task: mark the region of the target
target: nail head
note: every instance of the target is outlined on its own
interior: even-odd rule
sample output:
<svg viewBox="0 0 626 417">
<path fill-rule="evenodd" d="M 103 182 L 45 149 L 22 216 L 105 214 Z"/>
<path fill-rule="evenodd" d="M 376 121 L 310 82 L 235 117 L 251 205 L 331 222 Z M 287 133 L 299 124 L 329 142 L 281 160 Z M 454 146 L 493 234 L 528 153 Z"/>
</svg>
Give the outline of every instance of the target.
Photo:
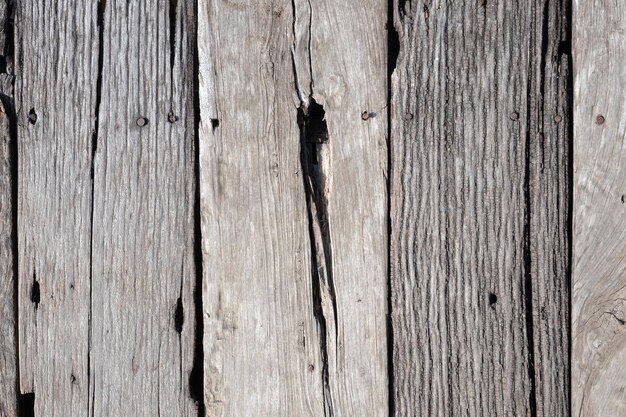
<svg viewBox="0 0 626 417">
<path fill-rule="evenodd" d="M 407 112 L 404 117 L 406 121 L 409 121 L 413 119 L 413 114 Z"/>
<path fill-rule="evenodd" d="M 364 120 L 364 121 L 369 119 L 369 113 L 368 111 L 364 111 L 361 116 L 362 120 Z"/>
<path fill-rule="evenodd" d="M 178 120 L 178 117 L 172 112 L 171 111 L 168 115 L 168 121 L 173 124 L 174 123 Z"/>
<path fill-rule="evenodd" d="M 602 125 L 605 121 L 605 120 L 604 116 L 600 115 L 597 115 L 595 121 L 597 125 Z"/>
<path fill-rule="evenodd" d="M 559 123 L 562 121 L 562 117 L 560 115 L 556 115 L 555 117 L 554 115 L 554 122 L 558 124 Z"/>
<path fill-rule="evenodd" d="M 142 117 L 137 118 L 136 123 L 139 127 L 142 127 L 148 124 L 148 120 L 147 118 L 142 116 Z"/>
<path fill-rule="evenodd" d="M 518 120 L 519 116 L 519 113 L 515 111 L 510 114 L 510 119 L 513 120 Z"/>
</svg>

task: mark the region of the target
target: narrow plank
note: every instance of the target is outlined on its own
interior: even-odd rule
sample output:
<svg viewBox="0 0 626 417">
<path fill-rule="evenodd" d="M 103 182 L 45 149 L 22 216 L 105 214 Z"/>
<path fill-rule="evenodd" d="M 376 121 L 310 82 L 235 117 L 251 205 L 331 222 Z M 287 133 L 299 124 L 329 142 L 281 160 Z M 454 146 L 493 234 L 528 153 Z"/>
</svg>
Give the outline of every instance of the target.
<svg viewBox="0 0 626 417">
<path fill-rule="evenodd" d="M 14 232 L 13 227 L 13 209 L 14 205 L 12 187 L 12 168 L 16 161 L 11 159 L 12 155 L 11 150 L 13 145 L 11 137 L 9 116 L 7 108 L 0 101 L 0 416 L 16 417 L 18 392 L 17 392 L 16 319 L 14 253 L 15 247 L 13 239 Z M 6 89 L 0 89 L 2 102 L 8 97 L 4 95 Z"/>
<path fill-rule="evenodd" d="M 386 5 L 382 2 L 311 3 L 282 1 L 253 4 L 230 2 L 199 1 L 200 156 L 204 312 L 205 398 L 208 415 L 347 416 L 381 416 L 388 415 L 386 347 L 386 128 Z M 361 40 L 363 48 L 351 48 L 355 38 Z M 361 118 L 364 111 L 373 115 L 366 121 Z"/>
<path fill-rule="evenodd" d="M 396 68 L 392 78 L 391 224 L 391 272 L 393 348 L 393 401 L 397 415 L 456 415 L 479 416 L 512 415 L 567 415 L 567 284 L 568 280 L 567 207 L 568 110 L 566 38 L 567 34 L 565 2 L 528 3 L 494 2 L 453 3 L 439 1 L 397 2 L 394 11 L 400 49 Z"/>
<path fill-rule="evenodd" d="M 318 185 L 313 184 L 318 196 L 314 205 L 318 212 L 324 261 L 317 264 L 326 268 L 327 290 L 321 284 L 322 309 L 326 301 L 329 305 L 323 313 L 326 325 L 326 346 L 328 361 L 329 402 L 333 416 L 384 416 L 389 415 L 387 361 L 387 282 L 388 278 L 387 145 L 387 2 L 379 0 L 341 1 L 327 0 L 319 2 L 295 0 L 295 63 L 298 93 L 303 105 L 311 111 L 316 102 L 325 109 L 324 126 L 329 134 L 323 143 L 314 145 L 314 176 L 319 175 Z"/>
<path fill-rule="evenodd" d="M 585 417 L 626 415 L 626 376 L 623 370 L 626 359 L 626 238 L 626 105 L 622 88 L 626 83 L 626 4 L 617 1 L 595 0 L 586 2 L 574 1 L 574 89 L 575 93 L 574 112 L 574 237 L 572 299 L 572 414 Z"/>
<path fill-rule="evenodd" d="M 88 334 L 90 274 L 91 205 L 92 187 L 91 174 L 92 158 L 91 147 L 96 97 L 97 57 L 98 38 L 96 2 L 55 1 L 37 1 L 17 2 L 15 29 L 16 63 L 15 93 L 18 127 L 18 271 L 19 371 L 21 392 L 35 394 L 34 416 L 83 416 L 88 414 Z"/>
<path fill-rule="evenodd" d="M 193 291 L 195 282 L 193 213 L 194 203 L 193 36 L 195 29 L 192 3 L 188 1 L 149 0 L 140 2 L 114 1 L 101 2 L 102 38 L 101 98 L 98 114 L 94 162 L 93 262 L 91 369 L 92 416 L 194 416 L 199 414 L 190 393 L 190 374 L 192 369 L 195 327 Z"/>
</svg>

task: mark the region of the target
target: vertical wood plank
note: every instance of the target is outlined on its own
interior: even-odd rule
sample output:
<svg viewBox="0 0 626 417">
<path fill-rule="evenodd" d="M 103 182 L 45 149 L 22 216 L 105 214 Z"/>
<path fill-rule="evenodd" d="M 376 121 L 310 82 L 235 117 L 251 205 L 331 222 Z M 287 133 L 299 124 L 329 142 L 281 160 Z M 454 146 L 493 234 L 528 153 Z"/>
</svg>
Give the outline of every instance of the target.
<svg viewBox="0 0 626 417">
<path fill-rule="evenodd" d="M 92 160 L 91 147 L 96 96 L 98 34 L 96 2 L 51 1 L 17 1 L 16 24 L 16 69 L 15 92 L 18 128 L 18 268 L 19 372 L 21 393 L 35 393 L 35 416 L 88 416 L 88 339 L 92 182 L 91 178 Z"/>
<path fill-rule="evenodd" d="M 14 211 L 17 205 L 14 193 L 15 170 L 17 163 L 16 157 L 15 122 L 13 91 L 12 39 L 10 33 L 12 26 L 12 9 L 8 2 L 0 4 L 0 57 L 6 66 L 0 75 L 0 416 L 16 417 L 17 413 L 18 388 L 17 355 L 17 337 L 16 266 L 14 262 L 17 248 L 15 244 L 16 222 Z"/>
<path fill-rule="evenodd" d="M 398 416 L 421 415 L 567 415 L 567 303 L 568 261 L 567 228 L 568 150 L 567 35 L 565 2 L 526 3 L 490 2 L 451 3 L 442 1 L 397 2 L 394 12 L 401 47 L 392 80 L 391 261 L 394 403 Z"/>
<path fill-rule="evenodd" d="M 13 223 L 14 219 L 13 212 L 14 205 L 12 187 L 12 168 L 17 161 L 12 160 L 11 149 L 13 145 L 11 137 L 9 116 L 4 104 L 0 102 L 0 416 L 15 417 L 17 410 L 17 383 L 16 328 L 15 277 L 14 264 Z M 4 100 L 4 90 L 0 90 Z"/>
<path fill-rule="evenodd" d="M 249 3 L 200 0 L 198 6 L 199 81 L 201 121 L 199 126 L 203 273 L 205 405 L 209 416 L 271 415 L 276 416 L 324 416 L 321 343 L 313 298 L 311 248 L 307 210 L 300 156 L 300 144 L 291 53 L 293 41 L 293 13 L 290 1 Z"/>
<path fill-rule="evenodd" d="M 188 1 L 149 0 L 138 2 L 111 0 L 101 3 L 102 56 L 101 87 L 94 162 L 93 266 L 91 361 L 91 394 L 93 401 L 92 416 L 197 416 L 197 409 L 190 395 L 189 380 L 192 367 L 195 328 L 193 290 L 195 281 L 193 208 L 194 204 L 193 40 L 193 4 Z"/>
<path fill-rule="evenodd" d="M 624 99 L 623 88 L 626 83 L 626 4 L 617 0 L 574 1 L 574 71 L 575 75 L 574 132 L 575 143 L 574 162 L 574 245 L 572 300 L 572 413 L 577 416 L 610 416 L 626 415 L 626 377 L 623 369 L 626 361 L 626 216 L 626 103 Z"/>
<path fill-rule="evenodd" d="M 387 281 L 388 277 L 387 146 L 388 123 L 387 116 L 387 2 L 379 0 L 341 1 L 327 0 L 319 2 L 295 0 L 295 50 L 294 55 L 298 93 L 302 106 L 309 111 L 310 126 L 304 125 L 305 134 L 316 128 L 313 111 L 316 103 L 325 109 L 324 126 L 329 136 L 312 147 L 314 175 L 313 184 L 317 197 L 310 203 L 318 214 L 319 232 L 313 236 L 321 243 L 317 255 L 324 258 L 317 266 L 325 268 L 320 274 L 320 289 L 326 329 L 325 339 L 328 362 L 329 401 L 334 416 L 384 416 L 389 414 L 387 352 Z M 327 276 L 325 284 L 322 274 Z"/>
<path fill-rule="evenodd" d="M 311 3 L 298 1 L 222 2 L 201 0 L 199 4 L 201 203 L 203 243 L 205 330 L 204 338 L 206 407 L 209 415 L 291 415 L 383 416 L 388 414 L 385 313 L 386 309 L 386 84 L 385 2 Z M 372 113 L 370 121 L 362 120 L 362 112 Z M 360 48 L 350 46 L 359 38 Z"/>
</svg>

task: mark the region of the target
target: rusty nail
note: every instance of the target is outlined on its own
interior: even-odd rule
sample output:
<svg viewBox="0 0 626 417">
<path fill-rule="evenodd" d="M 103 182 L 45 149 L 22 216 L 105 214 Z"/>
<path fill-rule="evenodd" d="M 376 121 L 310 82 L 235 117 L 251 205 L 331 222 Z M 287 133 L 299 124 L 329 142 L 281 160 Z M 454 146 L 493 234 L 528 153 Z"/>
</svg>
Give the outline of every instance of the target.
<svg viewBox="0 0 626 417">
<path fill-rule="evenodd" d="M 369 113 L 368 111 L 364 111 L 361 115 L 362 120 L 364 120 L 364 121 L 369 119 Z"/>
<path fill-rule="evenodd" d="M 518 112 L 515 111 L 510 114 L 510 119 L 513 120 L 518 120 L 519 116 Z"/>
<path fill-rule="evenodd" d="M 137 126 L 142 127 L 148 124 L 148 120 L 146 117 L 140 116 L 142 117 L 137 118 L 136 122 Z"/>
<path fill-rule="evenodd" d="M 171 111 L 168 115 L 168 121 L 171 123 L 175 123 L 178 119 L 178 117 L 172 112 Z"/>
<path fill-rule="evenodd" d="M 604 116 L 600 115 L 597 115 L 595 121 L 597 125 L 602 125 L 605 121 L 605 120 Z"/>
<path fill-rule="evenodd" d="M 413 119 L 413 114 L 407 112 L 404 117 L 406 121 L 409 121 Z"/>
<path fill-rule="evenodd" d="M 562 121 L 562 117 L 560 115 L 556 115 L 555 117 L 554 115 L 554 122 L 558 124 L 559 123 Z"/>
</svg>

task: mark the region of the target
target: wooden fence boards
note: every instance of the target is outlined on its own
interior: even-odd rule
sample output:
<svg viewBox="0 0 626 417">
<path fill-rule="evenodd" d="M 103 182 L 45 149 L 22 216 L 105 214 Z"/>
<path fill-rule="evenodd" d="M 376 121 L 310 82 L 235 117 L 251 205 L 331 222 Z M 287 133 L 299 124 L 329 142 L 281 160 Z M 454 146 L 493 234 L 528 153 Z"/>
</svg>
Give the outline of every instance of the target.
<svg viewBox="0 0 626 417">
<path fill-rule="evenodd" d="M 626 6 L 614 1 L 474 2 L 378 0 L 266 0 L 0 1 L 0 416 L 329 416 L 626 416 L 624 395 L 626 235 L 626 120 L 622 90 L 626 82 Z"/>
<path fill-rule="evenodd" d="M 200 152 L 204 281 L 205 402 L 209 415 L 246 415 L 251 410 L 260 415 L 387 415 L 386 339 L 385 335 L 386 237 L 385 200 L 374 197 L 385 195 L 386 117 L 384 2 L 319 3 L 295 2 L 252 3 L 200 1 L 199 6 Z M 370 122 L 362 120 L 363 111 L 377 113 Z M 355 37 L 363 42 L 359 49 L 351 46 Z M 316 104 L 325 108 L 325 119 Z M 359 14 L 350 12 L 358 5 Z"/>
<path fill-rule="evenodd" d="M 17 108 L 18 160 L 18 277 L 19 363 L 20 389 L 22 393 L 35 393 L 35 416 L 87 416 L 89 377 L 90 257 L 92 190 L 92 139 L 96 98 L 97 58 L 98 36 L 96 3 L 68 1 L 48 2 L 42 1 L 17 2 L 15 29 L 16 59 L 15 99 Z"/>
<path fill-rule="evenodd" d="M 437 1 L 408 3 L 394 12 L 401 47 L 392 83 L 391 258 L 394 400 L 397 415 L 564 415 L 568 407 L 566 366 L 567 360 L 567 200 L 558 198 L 567 188 L 567 84 L 559 79 L 568 75 L 566 61 L 558 48 L 565 40 L 564 2 L 540 4 L 500 2 L 450 3 Z"/>
<path fill-rule="evenodd" d="M 626 6 L 623 2 L 597 0 L 585 2 L 574 1 L 573 19 L 574 23 L 574 135 L 575 141 L 574 166 L 574 237 L 572 303 L 572 414 L 585 417 L 626 415 L 626 375 L 623 370 L 626 359 L 626 153 L 626 104 L 623 91 L 626 81 Z"/>
<path fill-rule="evenodd" d="M 188 390 L 193 358 L 195 324 L 193 294 L 195 282 L 194 249 L 194 176 L 193 67 L 192 36 L 195 26 L 190 2 L 145 1 L 141 2 L 112 1 L 101 3 L 102 37 L 101 100 L 98 107 L 94 165 L 93 261 L 91 339 L 91 395 L 93 399 L 92 414 L 96 416 L 196 416 L 197 410 Z"/>
</svg>

